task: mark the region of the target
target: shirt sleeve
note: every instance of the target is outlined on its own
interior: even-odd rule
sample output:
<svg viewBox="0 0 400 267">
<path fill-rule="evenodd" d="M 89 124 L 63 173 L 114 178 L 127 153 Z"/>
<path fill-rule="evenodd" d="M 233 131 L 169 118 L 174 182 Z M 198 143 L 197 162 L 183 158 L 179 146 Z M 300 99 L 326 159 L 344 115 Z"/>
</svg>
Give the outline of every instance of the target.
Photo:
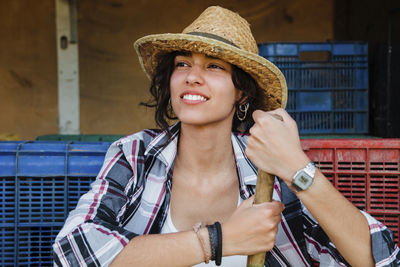
<svg viewBox="0 0 400 267">
<path fill-rule="evenodd" d="M 307 250 L 310 256 L 315 260 L 319 262 L 321 266 L 350 266 L 342 256 L 316 221 L 305 207 L 303 205 L 304 231 Z M 372 250 L 376 266 L 392 266 L 390 267 L 400 266 L 400 252 L 398 247 L 394 241 L 392 232 L 387 227 L 365 212 L 361 211 L 368 221 L 371 236 Z"/>
<path fill-rule="evenodd" d="M 115 143 L 110 146 L 105 157 L 104 163 L 94 183 L 92 183 L 90 191 L 81 197 L 75 209 L 71 211 L 63 227 L 57 237 L 53 246 L 54 264 L 60 266 L 108 266 L 118 254 L 136 234 L 126 230 L 122 224 L 125 211 L 133 194 L 130 188 L 134 188 L 134 177 L 132 169 L 128 163 L 124 154 L 117 144 Z"/>
<path fill-rule="evenodd" d="M 377 220 L 367 213 L 362 211 L 368 222 L 371 236 L 372 251 L 375 262 L 377 267 L 388 266 L 393 267 L 400 266 L 400 251 L 398 246 L 394 242 L 393 233 L 383 224 Z"/>
</svg>

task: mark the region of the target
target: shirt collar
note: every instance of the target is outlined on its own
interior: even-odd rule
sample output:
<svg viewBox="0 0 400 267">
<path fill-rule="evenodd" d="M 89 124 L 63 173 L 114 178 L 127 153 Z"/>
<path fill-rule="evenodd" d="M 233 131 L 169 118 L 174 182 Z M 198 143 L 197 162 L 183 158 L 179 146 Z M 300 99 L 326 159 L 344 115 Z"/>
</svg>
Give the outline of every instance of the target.
<svg viewBox="0 0 400 267">
<path fill-rule="evenodd" d="M 155 157 L 161 161 L 167 168 L 173 165 L 177 152 L 178 141 L 179 137 L 180 129 L 180 123 L 178 122 L 170 127 L 169 129 L 171 133 L 171 137 L 168 141 L 168 136 L 165 131 L 162 132 L 155 137 L 150 143 L 145 152 L 145 156 L 151 156 Z M 242 134 L 232 133 L 231 135 L 231 139 L 235 157 L 237 170 L 239 176 L 240 186 L 244 186 L 251 185 L 255 186 L 257 179 L 257 169 L 255 166 L 248 158 L 245 154 L 247 136 Z M 165 142 L 168 142 L 168 144 L 164 146 Z"/>
<path fill-rule="evenodd" d="M 157 135 L 154 138 L 149 144 L 144 153 L 146 157 L 148 156 L 157 158 L 167 166 L 172 166 L 176 156 L 177 152 L 178 139 L 180 130 L 180 122 L 179 122 L 169 127 L 169 130 L 172 136 L 169 138 L 166 131 L 162 131 Z M 163 144 L 168 143 L 167 146 Z"/>
</svg>

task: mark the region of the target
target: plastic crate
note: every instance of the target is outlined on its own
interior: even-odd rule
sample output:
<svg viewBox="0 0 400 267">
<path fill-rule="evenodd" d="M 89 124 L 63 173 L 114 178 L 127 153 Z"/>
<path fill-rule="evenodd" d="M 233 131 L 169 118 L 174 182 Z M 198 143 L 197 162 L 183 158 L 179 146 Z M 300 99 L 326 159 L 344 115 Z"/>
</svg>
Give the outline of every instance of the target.
<svg viewBox="0 0 400 267">
<path fill-rule="evenodd" d="M 358 208 L 366 211 L 386 225 L 394 234 L 396 243 L 399 244 L 400 218 L 400 139 L 301 139 L 303 149 L 312 160 L 317 163 L 320 169 L 339 191 Z"/>
<path fill-rule="evenodd" d="M 18 251 L 17 266 L 53 266 L 53 252 L 52 245 L 56 237 L 62 226 L 37 226 L 35 227 L 19 227 L 18 232 Z"/>
<path fill-rule="evenodd" d="M 123 137 L 123 135 L 92 135 L 88 134 L 86 135 L 82 134 L 78 135 L 72 135 L 74 134 L 68 135 L 54 134 L 52 135 L 42 135 L 37 137 L 35 141 L 73 141 L 94 142 L 113 142 Z"/>
<path fill-rule="evenodd" d="M 75 208 L 81 195 L 89 191 L 91 183 L 95 180 L 95 176 L 91 177 L 70 177 L 69 182 L 68 203 L 68 212 Z"/>
<path fill-rule="evenodd" d="M 259 54 L 275 64 L 280 68 L 286 78 L 288 87 L 288 97 L 287 110 L 297 122 L 300 134 L 365 134 L 369 133 L 368 123 L 368 44 L 356 42 L 336 43 L 267 43 L 259 44 Z"/>
<path fill-rule="evenodd" d="M 81 195 L 90 189 L 90 185 L 97 175 L 103 163 L 105 154 L 110 144 L 98 142 L 89 143 L 83 142 L 45 142 L 39 141 L 31 142 L 21 141 L 0 142 L 0 255 L 0 266 L 53 266 L 52 245 L 56 236 L 60 230 L 70 210 L 75 207 Z"/>
<path fill-rule="evenodd" d="M 14 228 L 1 226 L 0 229 L 0 265 L 3 266 L 15 266 L 15 252 L 14 248 L 16 239 L 15 233 L 15 229 Z"/>
<path fill-rule="evenodd" d="M 80 196 L 90 189 L 90 185 L 101 168 L 106 151 L 110 143 L 96 143 L 46 142 L 37 141 L 33 142 L 0 142 L 0 266 L 52 266 L 52 245 L 70 210 L 75 207 Z M 343 194 L 359 208 L 366 211 L 389 227 L 395 235 L 395 241 L 399 245 L 400 214 L 400 139 L 302 139 L 302 147 L 311 159 L 318 164 L 321 170 L 335 186 Z"/>
</svg>

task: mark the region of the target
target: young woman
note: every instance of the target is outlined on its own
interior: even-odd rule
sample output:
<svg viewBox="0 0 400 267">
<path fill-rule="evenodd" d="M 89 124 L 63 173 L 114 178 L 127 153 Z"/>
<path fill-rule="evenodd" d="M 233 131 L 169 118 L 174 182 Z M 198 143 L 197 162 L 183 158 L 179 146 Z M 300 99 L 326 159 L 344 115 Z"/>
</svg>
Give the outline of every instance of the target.
<svg viewBox="0 0 400 267">
<path fill-rule="evenodd" d="M 75 210 L 71 212 L 54 245 L 55 265 L 124 266 L 216 266 L 246 266 L 247 256 L 266 250 L 265 266 L 310 266 L 313 259 L 321 262 L 321 266 L 398 266 L 400 262 L 399 249 L 394 243 L 390 231 L 367 214 L 358 210 L 340 194 L 311 162 L 301 148 L 296 124 L 285 111 L 287 92 L 285 78 L 275 66 L 257 54 L 257 46 L 247 22 L 237 14 L 220 7 L 210 7 L 180 34 L 164 34 L 147 36 L 136 41 L 135 46 L 144 70 L 152 80 L 151 91 L 155 102 L 145 104 L 156 108 L 155 118 L 162 131 L 146 130 L 118 140 L 109 148 L 104 165 L 90 191 L 81 198 Z M 274 202 L 253 205 L 257 172 L 257 168 L 277 176 L 274 189 Z M 175 118 L 179 121 L 170 127 L 169 121 Z"/>
</svg>

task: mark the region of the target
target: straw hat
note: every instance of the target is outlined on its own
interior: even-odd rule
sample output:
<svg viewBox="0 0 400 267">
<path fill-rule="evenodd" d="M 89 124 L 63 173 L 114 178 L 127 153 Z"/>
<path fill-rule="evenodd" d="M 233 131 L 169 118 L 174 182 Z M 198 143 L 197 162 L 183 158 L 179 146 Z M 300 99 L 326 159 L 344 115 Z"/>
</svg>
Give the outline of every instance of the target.
<svg viewBox="0 0 400 267">
<path fill-rule="evenodd" d="M 174 51 L 189 51 L 199 53 L 203 53 L 213 57 L 219 58 L 242 69 L 253 77 L 266 92 L 267 98 L 265 101 L 265 110 L 272 110 L 280 107 L 285 108 L 287 101 L 287 87 L 285 78 L 279 69 L 269 61 L 258 55 L 258 49 L 257 44 L 251 32 L 250 27 L 248 22 L 237 14 L 229 10 L 217 6 L 213 6 L 206 9 L 194 22 L 184 29 L 182 33 L 172 33 L 148 35 L 137 40 L 134 45 L 139 57 L 142 68 L 150 79 L 153 75 L 159 60 L 159 55 Z"/>
</svg>

